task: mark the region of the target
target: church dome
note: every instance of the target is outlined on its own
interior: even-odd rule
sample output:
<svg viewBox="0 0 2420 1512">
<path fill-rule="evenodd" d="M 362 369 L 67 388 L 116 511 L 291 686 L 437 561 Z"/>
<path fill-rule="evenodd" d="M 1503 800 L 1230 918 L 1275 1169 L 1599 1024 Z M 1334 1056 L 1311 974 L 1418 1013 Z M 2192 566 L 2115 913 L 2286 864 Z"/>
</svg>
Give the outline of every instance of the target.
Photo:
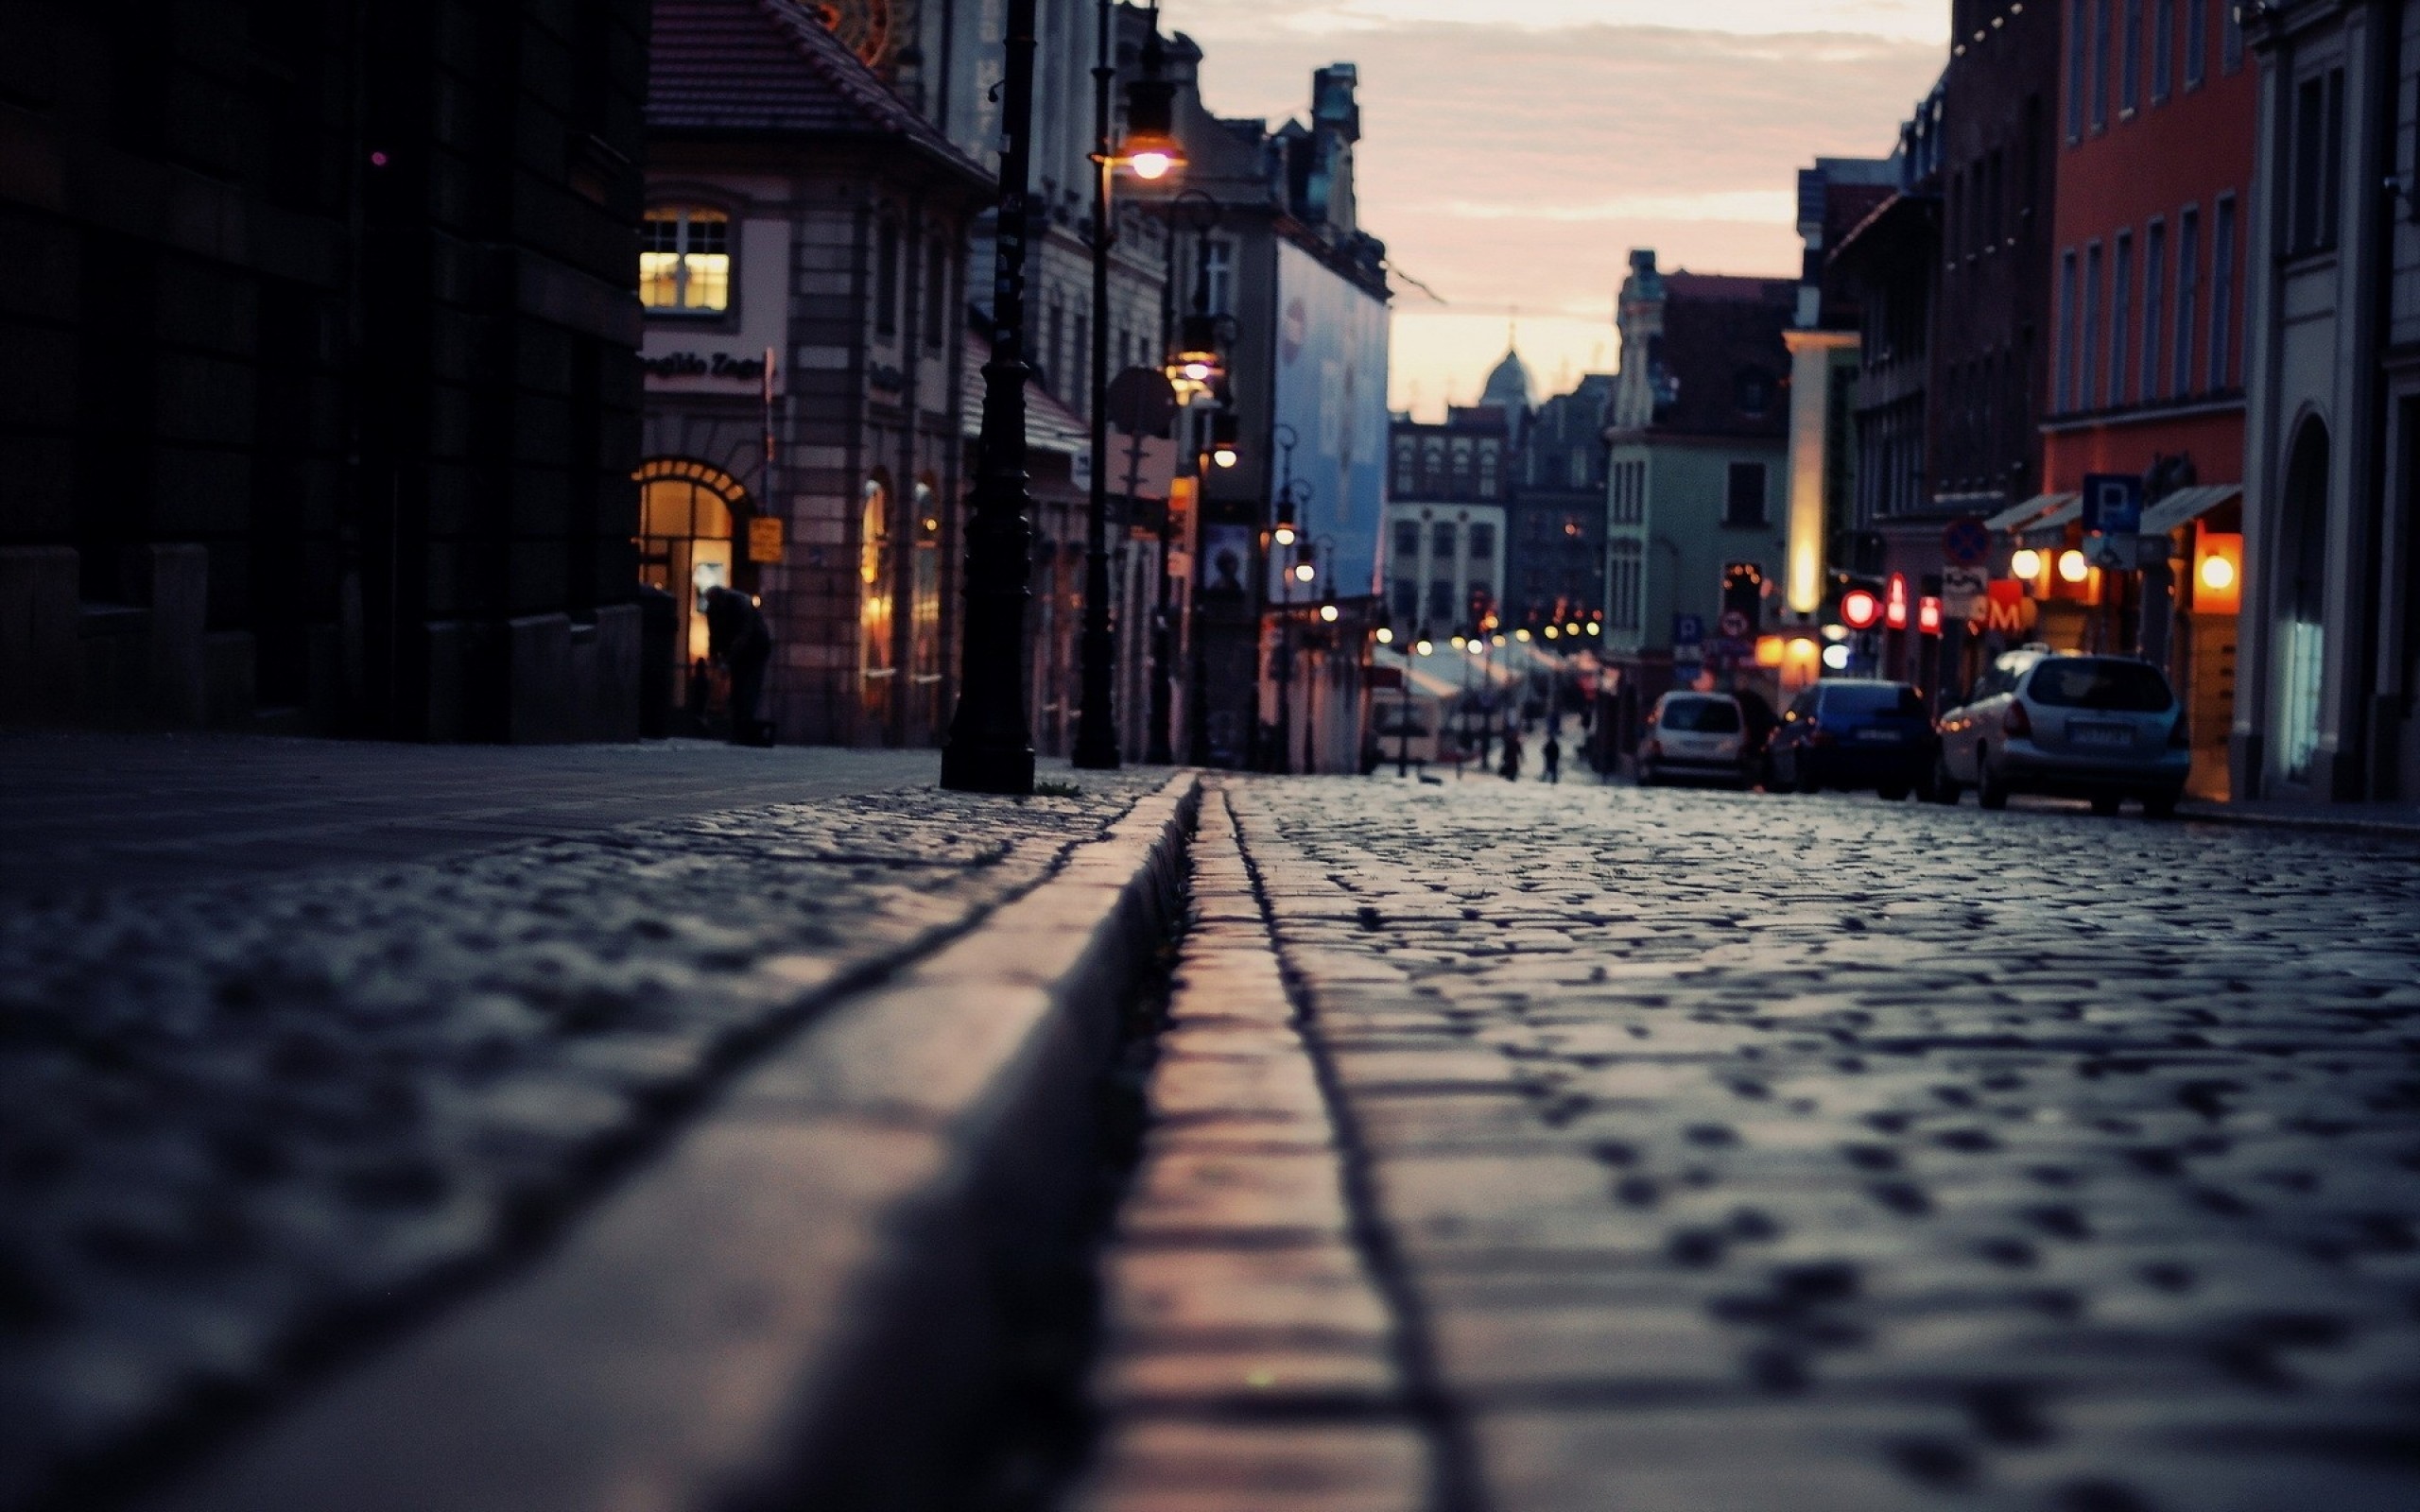
<svg viewBox="0 0 2420 1512">
<path fill-rule="evenodd" d="M 1508 349 L 1507 353 L 1487 378 L 1479 404 L 1503 408 L 1509 417 L 1516 420 L 1527 415 L 1533 406 L 1533 391 L 1530 372 L 1515 351 Z"/>
</svg>

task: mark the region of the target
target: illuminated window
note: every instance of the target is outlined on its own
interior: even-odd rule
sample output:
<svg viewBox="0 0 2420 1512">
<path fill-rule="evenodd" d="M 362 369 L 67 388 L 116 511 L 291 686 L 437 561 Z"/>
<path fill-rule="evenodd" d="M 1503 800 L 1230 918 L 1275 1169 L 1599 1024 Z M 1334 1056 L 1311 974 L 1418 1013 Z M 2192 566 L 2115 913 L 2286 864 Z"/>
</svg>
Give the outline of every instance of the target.
<svg viewBox="0 0 2420 1512">
<path fill-rule="evenodd" d="M 641 491 L 640 529 L 636 539 L 641 582 L 668 591 L 687 606 L 687 630 L 680 639 L 679 658 L 684 662 L 701 660 L 709 655 L 709 634 L 702 600 L 707 588 L 733 584 L 735 560 L 735 506 L 743 504 L 746 494 L 729 474 L 699 463 L 668 458 L 644 462 L 637 474 Z"/>
<path fill-rule="evenodd" d="M 652 311 L 718 313 L 729 308 L 731 264 L 728 217 L 722 212 L 700 207 L 668 207 L 648 211 L 644 219 L 640 266 L 640 288 L 643 304 Z"/>
</svg>

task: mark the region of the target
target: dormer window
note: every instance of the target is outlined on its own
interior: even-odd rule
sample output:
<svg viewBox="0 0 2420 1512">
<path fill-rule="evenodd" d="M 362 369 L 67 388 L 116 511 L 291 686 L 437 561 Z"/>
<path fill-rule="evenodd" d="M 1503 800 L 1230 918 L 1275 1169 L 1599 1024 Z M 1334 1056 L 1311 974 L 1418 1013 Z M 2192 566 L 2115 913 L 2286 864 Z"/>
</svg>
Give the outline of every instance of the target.
<svg viewBox="0 0 2420 1512">
<path fill-rule="evenodd" d="M 721 211 L 698 206 L 674 206 L 648 210 L 644 217 L 640 266 L 640 290 L 643 303 L 650 312 L 717 314 L 729 308 L 731 259 L 728 216 Z"/>
<path fill-rule="evenodd" d="M 1772 381 L 1767 373 L 1753 369 L 1742 370 L 1736 378 L 1736 405 L 1742 414 L 1753 417 L 1762 417 L 1769 409 L 1772 398 Z"/>
</svg>

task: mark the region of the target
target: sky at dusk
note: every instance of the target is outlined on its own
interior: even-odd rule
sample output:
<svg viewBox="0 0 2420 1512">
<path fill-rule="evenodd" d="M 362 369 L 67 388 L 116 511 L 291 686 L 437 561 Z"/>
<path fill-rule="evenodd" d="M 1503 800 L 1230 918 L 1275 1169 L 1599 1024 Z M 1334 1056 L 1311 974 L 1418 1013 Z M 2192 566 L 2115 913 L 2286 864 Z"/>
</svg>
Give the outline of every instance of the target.
<svg viewBox="0 0 2420 1512">
<path fill-rule="evenodd" d="M 1883 156 L 1945 60 L 1949 0 L 1530 0 L 1501 9 L 1466 0 L 1163 0 L 1164 23 L 1202 43 L 1204 102 L 1220 115 L 1283 117 L 1305 113 L 1310 71 L 1338 60 L 1358 64 L 1363 133 L 1356 159 L 1362 227 L 1387 243 L 1392 263 L 1443 298 L 1439 304 L 1397 281 L 1391 403 L 1432 419 L 1449 399 L 1468 403 L 1501 352 L 1516 310 L 1520 349 L 1545 396 L 1616 361 L 1613 303 L 1632 247 L 1654 247 L 1665 268 L 1795 276 L 1794 171 L 1818 156 Z"/>
</svg>

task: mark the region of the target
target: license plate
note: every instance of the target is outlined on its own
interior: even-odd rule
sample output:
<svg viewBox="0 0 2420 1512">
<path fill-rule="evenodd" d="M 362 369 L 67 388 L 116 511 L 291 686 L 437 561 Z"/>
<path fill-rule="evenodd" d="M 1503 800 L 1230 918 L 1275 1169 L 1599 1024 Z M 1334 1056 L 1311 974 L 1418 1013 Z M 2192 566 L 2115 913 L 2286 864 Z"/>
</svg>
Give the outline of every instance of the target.
<svg viewBox="0 0 2420 1512">
<path fill-rule="evenodd" d="M 2114 748 L 2130 747 L 2134 742 L 2132 729 L 2124 726 L 2098 724 L 2071 724 L 2068 730 L 2069 740 L 2074 745 Z"/>
<path fill-rule="evenodd" d="M 1855 738 L 1859 742 L 1880 744 L 1886 743 L 1894 744 L 1901 742 L 1903 737 L 1901 732 L 1885 729 L 1865 729 L 1857 732 Z"/>
</svg>

